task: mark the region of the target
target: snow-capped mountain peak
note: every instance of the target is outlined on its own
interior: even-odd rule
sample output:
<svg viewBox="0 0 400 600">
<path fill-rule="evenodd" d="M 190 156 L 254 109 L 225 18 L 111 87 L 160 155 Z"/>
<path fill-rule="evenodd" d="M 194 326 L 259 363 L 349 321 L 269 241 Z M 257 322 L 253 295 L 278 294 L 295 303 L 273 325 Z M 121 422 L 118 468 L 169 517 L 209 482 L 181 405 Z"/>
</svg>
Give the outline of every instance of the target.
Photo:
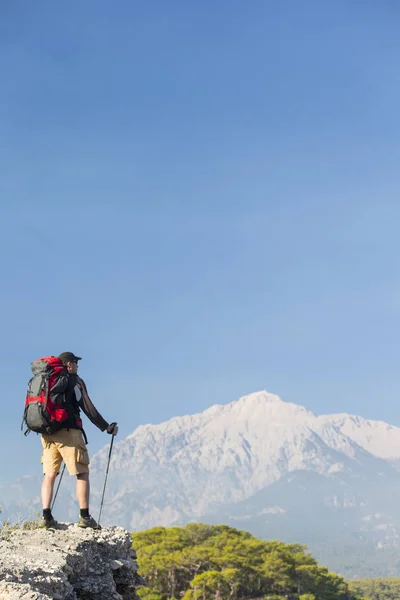
<svg viewBox="0 0 400 600">
<path fill-rule="evenodd" d="M 318 418 L 322 422 L 328 422 L 334 424 L 340 431 L 343 434 L 351 439 L 367 451 L 377 457 L 389 460 L 395 461 L 400 459 L 400 428 L 381 421 L 368 420 L 358 416 L 346 414 L 338 414 L 336 415 L 325 415 Z"/>
<path fill-rule="evenodd" d="M 365 442 L 367 433 L 374 427 L 381 431 L 382 425 L 361 421 L 357 424 L 347 415 L 317 416 L 303 407 L 285 401 L 263 389 L 225 405 L 214 405 L 200 413 L 173 418 L 157 425 L 140 426 L 126 439 L 116 444 L 110 479 L 118 483 L 118 497 L 129 498 L 137 507 L 132 514 L 132 521 L 139 519 L 139 526 L 160 523 L 171 523 L 171 515 L 190 515 L 194 519 L 210 511 L 212 507 L 243 500 L 277 481 L 286 474 L 298 471 L 311 471 L 324 476 L 339 472 L 348 474 L 372 472 L 382 472 L 381 452 L 372 453 Z M 103 472 L 107 454 L 106 449 L 94 457 L 92 468 L 93 472 Z M 400 430 L 393 434 L 400 442 Z"/>
</svg>

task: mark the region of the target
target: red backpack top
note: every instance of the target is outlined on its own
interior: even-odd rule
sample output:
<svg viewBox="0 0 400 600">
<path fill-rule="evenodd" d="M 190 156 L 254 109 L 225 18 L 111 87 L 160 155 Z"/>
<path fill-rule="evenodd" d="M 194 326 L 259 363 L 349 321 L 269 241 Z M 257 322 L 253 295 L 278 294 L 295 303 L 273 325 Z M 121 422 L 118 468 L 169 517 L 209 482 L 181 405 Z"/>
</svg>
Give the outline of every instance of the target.
<svg viewBox="0 0 400 600">
<path fill-rule="evenodd" d="M 65 394 L 68 384 L 68 374 L 61 360 L 53 356 L 47 356 L 35 360 L 31 365 L 33 376 L 29 382 L 25 404 L 25 408 L 23 420 L 27 426 L 27 432 L 32 431 L 39 433 L 51 434 L 60 429 L 68 418 L 68 413 L 64 406 L 65 398 Z"/>
</svg>

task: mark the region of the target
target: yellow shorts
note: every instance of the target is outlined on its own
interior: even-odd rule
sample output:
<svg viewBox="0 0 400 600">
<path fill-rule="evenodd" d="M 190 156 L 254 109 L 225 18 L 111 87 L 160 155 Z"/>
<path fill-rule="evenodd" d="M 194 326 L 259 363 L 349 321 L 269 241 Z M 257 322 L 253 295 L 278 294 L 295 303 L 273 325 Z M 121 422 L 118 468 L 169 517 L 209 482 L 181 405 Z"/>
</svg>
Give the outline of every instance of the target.
<svg viewBox="0 0 400 600">
<path fill-rule="evenodd" d="M 75 475 L 89 472 L 89 455 L 81 431 L 77 429 L 62 429 L 52 435 L 41 435 L 43 450 L 41 461 L 43 465 L 43 473 L 59 473 L 61 464 L 64 459 L 69 475 Z"/>
</svg>

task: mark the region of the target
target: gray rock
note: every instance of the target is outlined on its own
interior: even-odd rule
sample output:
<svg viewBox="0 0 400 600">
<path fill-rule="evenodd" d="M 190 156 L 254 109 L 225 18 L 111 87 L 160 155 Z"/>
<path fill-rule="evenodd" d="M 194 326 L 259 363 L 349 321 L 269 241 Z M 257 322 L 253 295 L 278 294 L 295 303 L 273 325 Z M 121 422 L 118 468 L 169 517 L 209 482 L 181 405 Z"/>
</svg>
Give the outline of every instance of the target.
<svg viewBox="0 0 400 600">
<path fill-rule="evenodd" d="M 136 569 L 132 562 L 131 537 L 128 531 L 118 527 L 114 527 L 100 530 L 82 529 L 74 525 L 61 522 L 56 530 L 34 529 L 14 529 L 7 532 L 0 532 L 0 600 L 75 600 L 79 599 L 84 600 L 137 600 L 136 591 L 137 582 L 135 577 Z"/>
</svg>

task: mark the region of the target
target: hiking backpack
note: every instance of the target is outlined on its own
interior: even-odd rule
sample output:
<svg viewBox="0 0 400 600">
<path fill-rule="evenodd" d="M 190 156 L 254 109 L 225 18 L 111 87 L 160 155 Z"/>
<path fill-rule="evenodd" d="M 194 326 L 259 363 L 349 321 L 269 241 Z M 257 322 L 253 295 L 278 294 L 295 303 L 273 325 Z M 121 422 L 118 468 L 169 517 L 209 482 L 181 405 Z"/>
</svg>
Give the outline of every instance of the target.
<svg viewBox="0 0 400 600">
<path fill-rule="evenodd" d="M 68 413 L 64 405 L 65 401 L 65 394 L 68 384 L 68 374 L 61 360 L 53 356 L 47 356 L 35 360 L 31 365 L 33 376 L 29 382 L 25 404 L 25 408 L 23 420 L 26 423 L 27 429 L 26 433 L 33 431 L 37 433 L 47 434 L 51 434 L 62 428 L 63 424 L 68 418 Z"/>
</svg>

